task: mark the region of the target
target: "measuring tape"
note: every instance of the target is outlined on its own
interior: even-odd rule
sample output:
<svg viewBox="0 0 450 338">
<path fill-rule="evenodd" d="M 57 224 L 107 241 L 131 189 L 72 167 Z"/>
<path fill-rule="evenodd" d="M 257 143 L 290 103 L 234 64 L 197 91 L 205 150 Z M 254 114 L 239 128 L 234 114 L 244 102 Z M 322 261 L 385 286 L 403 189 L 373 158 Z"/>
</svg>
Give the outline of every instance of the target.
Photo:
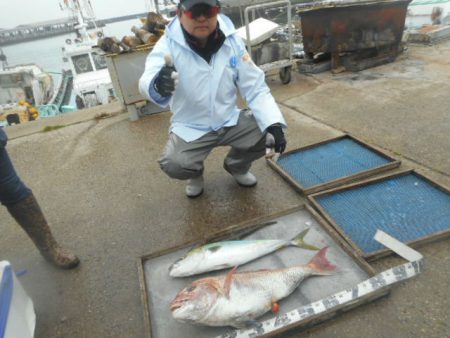
<svg viewBox="0 0 450 338">
<path fill-rule="evenodd" d="M 373 238 L 405 259 L 409 262 L 384 271 L 358 284 L 353 288 L 341 291 L 323 299 L 314 302 L 291 311 L 277 316 L 264 322 L 255 321 L 255 323 L 250 329 L 231 330 L 216 338 L 253 338 L 263 336 L 280 329 L 289 325 L 298 324 L 302 321 L 312 316 L 318 315 L 336 307 L 351 303 L 353 303 L 360 298 L 367 296 L 382 288 L 398 283 L 411 278 L 421 273 L 423 269 L 423 256 L 418 252 L 414 250 L 392 237 L 382 231 L 378 230 Z"/>
</svg>

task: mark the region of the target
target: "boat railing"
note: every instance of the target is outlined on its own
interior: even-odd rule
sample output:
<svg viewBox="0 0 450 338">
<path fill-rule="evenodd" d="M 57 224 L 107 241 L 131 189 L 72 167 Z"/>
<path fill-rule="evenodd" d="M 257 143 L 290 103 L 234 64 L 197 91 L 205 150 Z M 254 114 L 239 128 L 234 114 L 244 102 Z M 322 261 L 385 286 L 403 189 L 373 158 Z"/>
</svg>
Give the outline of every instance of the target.
<svg viewBox="0 0 450 338">
<path fill-rule="evenodd" d="M 59 88 L 58 89 L 53 97 L 50 101 L 50 105 L 55 105 L 59 108 L 63 105 L 68 93 L 71 89 L 71 84 L 73 79 L 72 72 L 69 70 L 63 70 Z"/>
<path fill-rule="evenodd" d="M 37 108 L 39 112 L 39 116 L 42 118 L 56 116 L 66 111 L 63 108 L 66 103 L 67 99 L 70 95 L 72 88 L 72 84 L 73 78 L 71 70 L 62 70 L 62 76 L 59 87 L 50 101 L 49 104 L 43 105 L 38 105 Z"/>
</svg>

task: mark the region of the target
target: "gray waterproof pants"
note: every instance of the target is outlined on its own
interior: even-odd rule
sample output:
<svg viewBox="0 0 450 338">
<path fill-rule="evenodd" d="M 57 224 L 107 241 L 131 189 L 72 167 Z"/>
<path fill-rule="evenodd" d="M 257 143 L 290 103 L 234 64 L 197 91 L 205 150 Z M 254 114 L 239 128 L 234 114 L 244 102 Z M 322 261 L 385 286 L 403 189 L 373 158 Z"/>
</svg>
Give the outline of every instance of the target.
<svg viewBox="0 0 450 338">
<path fill-rule="evenodd" d="M 226 127 L 206 134 L 199 139 L 188 143 L 173 133 L 170 133 L 168 142 L 162 156 L 159 160 L 160 167 L 169 177 L 184 180 L 197 177 L 202 175 L 204 168 L 204 161 L 212 150 L 214 148 L 220 146 L 232 146 L 224 161 L 224 167 L 230 174 L 243 174 L 248 171 L 253 161 L 265 155 L 265 135 L 259 128 L 253 115 L 250 110 L 242 110 L 237 125 L 232 127 Z"/>
</svg>

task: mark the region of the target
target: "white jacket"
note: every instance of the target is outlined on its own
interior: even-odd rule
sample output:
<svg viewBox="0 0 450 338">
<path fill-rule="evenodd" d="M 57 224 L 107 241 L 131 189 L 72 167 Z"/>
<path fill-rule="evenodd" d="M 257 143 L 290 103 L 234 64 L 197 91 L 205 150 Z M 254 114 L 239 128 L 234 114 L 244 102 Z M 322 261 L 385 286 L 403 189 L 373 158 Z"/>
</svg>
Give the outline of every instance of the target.
<svg viewBox="0 0 450 338">
<path fill-rule="evenodd" d="M 286 123 L 265 81 L 265 76 L 263 71 L 253 63 L 247 52 L 243 41 L 236 33 L 234 26 L 230 19 L 223 15 L 219 15 L 218 20 L 221 29 L 225 36 L 225 40 L 221 48 L 213 55 L 209 64 L 189 47 L 185 40 L 178 17 L 172 20 L 165 32 L 147 58 L 144 72 L 139 81 L 139 88 L 142 95 L 164 108 L 170 103 L 170 108 L 173 113 L 170 130 L 183 139 L 188 142 L 198 139 L 206 133 L 237 124 L 240 111 L 236 106 L 238 88 L 255 117 L 259 127 L 263 131 L 269 126 L 275 123 L 280 123 L 286 127 Z M 157 75 L 165 63 L 164 58 L 166 54 L 171 55 L 176 69 L 179 74 L 179 82 L 173 95 L 167 98 L 161 97 L 154 89 L 153 85 Z"/>
</svg>

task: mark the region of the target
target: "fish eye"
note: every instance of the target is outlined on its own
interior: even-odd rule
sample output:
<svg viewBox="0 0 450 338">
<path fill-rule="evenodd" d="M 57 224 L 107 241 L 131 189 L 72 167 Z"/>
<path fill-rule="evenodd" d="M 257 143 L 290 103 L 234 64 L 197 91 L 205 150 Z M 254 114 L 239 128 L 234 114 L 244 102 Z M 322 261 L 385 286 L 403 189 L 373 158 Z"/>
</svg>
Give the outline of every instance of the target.
<svg viewBox="0 0 450 338">
<path fill-rule="evenodd" d="M 190 286 L 186 288 L 187 293 L 188 292 L 191 292 L 195 290 L 196 288 L 196 286 Z"/>
</svg>

